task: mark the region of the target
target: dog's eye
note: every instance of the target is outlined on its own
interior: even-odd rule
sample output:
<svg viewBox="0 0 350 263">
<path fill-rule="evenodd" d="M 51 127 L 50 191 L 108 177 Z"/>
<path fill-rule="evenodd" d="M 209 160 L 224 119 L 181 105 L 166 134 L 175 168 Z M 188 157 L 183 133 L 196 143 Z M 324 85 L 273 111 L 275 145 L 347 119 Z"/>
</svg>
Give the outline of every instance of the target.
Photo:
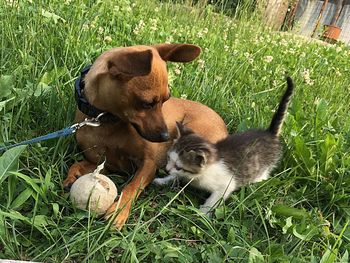
<svg viewBox="0 0 350 263">
<path fill-rule="evenodd" d="M 150 103 L 146 102 L 144 102 L 142 103 L 142 107 L 145 109 L 151 109 L 155 107 L 157 103 L 158 102 L 154 101 Z"/>
</svg>

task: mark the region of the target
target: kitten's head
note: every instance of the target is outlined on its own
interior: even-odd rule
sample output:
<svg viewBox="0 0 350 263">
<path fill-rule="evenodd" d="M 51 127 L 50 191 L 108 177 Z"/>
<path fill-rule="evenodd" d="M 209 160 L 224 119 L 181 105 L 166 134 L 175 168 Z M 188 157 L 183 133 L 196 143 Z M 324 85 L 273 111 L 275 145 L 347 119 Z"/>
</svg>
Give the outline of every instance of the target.
<svg viewBox="0 0 350 263">
<path fill-rule="evenodd" d="M 177 136 L 175 140 L 173 145 L 168 152 L 168 156 L 166 168 L 167 172 L 172 175 L 187 176 L 193 176 L 197 175 L 209 164 L 213 162 L 216 158 L 216 151 L 214 145 L 209 142 L 203 138 L 196 134 L 190 129 L 186 127 L 181 123 L 177 122 Z"/>
</svg>

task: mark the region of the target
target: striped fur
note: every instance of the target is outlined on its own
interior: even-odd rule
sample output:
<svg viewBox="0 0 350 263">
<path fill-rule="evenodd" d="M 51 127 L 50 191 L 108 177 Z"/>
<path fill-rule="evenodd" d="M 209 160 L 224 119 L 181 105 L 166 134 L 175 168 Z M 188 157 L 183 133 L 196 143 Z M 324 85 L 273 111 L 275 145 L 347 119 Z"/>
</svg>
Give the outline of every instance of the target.
<svg viewBox="0 0 350 263">
<path fill-rule="evenodd" d="M 281 130 L 282 126 L 287 110 L 291 97 L 293 92 L 294 86 L 292 79 L 289 77 L 286 78 L 287 82 L 287 88 L 281 100 L 278 108 L 273 117 L 270 125 L 268 129 L 266 130 L 268 131 L 273 135 L 277 137 L 280 135 Z"/>
</svg>

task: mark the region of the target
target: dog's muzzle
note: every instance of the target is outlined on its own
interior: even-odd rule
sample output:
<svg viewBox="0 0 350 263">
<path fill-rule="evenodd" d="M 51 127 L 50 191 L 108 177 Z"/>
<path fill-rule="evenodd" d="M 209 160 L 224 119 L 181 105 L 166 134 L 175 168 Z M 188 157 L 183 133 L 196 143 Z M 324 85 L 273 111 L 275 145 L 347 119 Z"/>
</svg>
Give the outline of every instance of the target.
<svg viewBox="0 0 350 263">
<path fill-rule="evenodd" d="M 165 142 L 169 140 L 170 138 L 169 132 L 166 130 L 159 132 L 161 133 L 155 134 L 147 134 L 143 133 L 138 125 L 134 123 L 131 123 L 136 130 L 139 135 L 144 139 L 151 142 Z"/>
</svg>

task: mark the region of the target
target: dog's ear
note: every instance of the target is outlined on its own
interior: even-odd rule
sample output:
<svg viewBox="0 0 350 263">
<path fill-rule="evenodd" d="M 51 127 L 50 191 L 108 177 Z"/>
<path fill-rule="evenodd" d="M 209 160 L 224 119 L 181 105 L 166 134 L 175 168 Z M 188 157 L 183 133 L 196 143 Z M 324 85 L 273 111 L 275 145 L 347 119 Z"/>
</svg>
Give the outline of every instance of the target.
<svg viewBox="0 0 350 263">
<path fill-rule="evenodd" d="M 161 57 L 164 61 L 181 62 L 188 62 L 192 61 L 197 58 L 200 54 L 202 49 L 198 46 L 189 44 L 158 44 L 151 47 L 153 47 L 157 50 Z"/>
<path fill-rule="evenodd" d="M 138 51 L 126 52 L 113 57 L 109 58 L 107 66 L 108 66 L 108 70 L 110 74 L 116 77 L 126 78 L 124 79 L 131 78 L 137 76 L 141 76 L 148 75 L 151 71 L 153 55 L 151 50 L 146 50 L 144 51 Z"/>
</svg>

